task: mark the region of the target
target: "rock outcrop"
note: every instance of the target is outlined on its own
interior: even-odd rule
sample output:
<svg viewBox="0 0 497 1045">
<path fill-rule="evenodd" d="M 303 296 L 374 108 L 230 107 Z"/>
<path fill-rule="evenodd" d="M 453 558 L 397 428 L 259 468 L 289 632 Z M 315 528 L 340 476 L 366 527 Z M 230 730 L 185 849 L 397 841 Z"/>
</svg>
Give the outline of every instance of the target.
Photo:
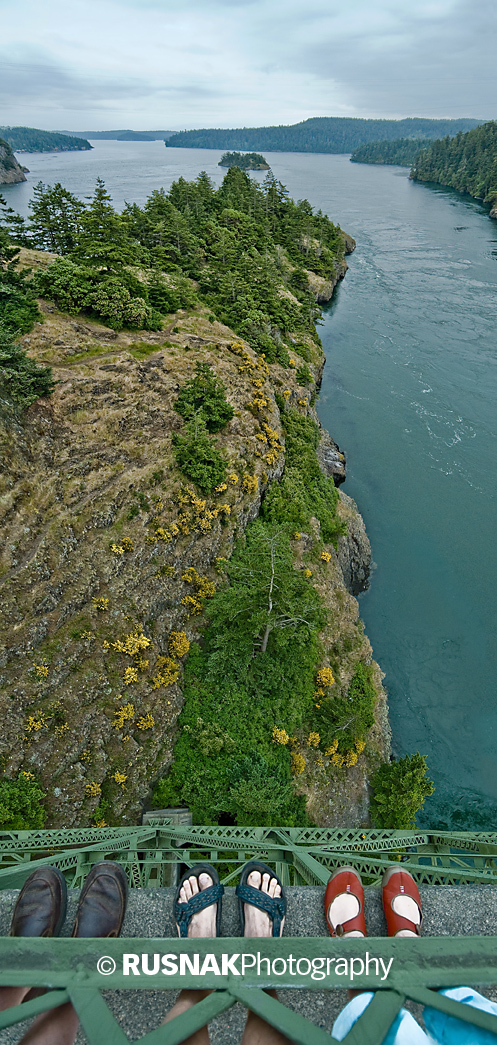
<svg viewBox="0 0 497 1045">
<path fill-rule="evenodd" d="M 27 180 L 23 169 L 17 160 L 9 144 L 0 138 L 0 184 L 10 184 L 19 183 Z"/>
</svg>

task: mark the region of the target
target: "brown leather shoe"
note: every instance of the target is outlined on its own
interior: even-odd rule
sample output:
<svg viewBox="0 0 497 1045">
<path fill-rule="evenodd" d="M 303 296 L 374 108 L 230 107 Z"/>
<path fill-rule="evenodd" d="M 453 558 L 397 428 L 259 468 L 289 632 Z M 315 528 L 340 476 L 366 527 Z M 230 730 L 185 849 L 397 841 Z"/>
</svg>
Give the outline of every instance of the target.
<svg viewBox="0 0 497 1045">
<path fill-rule="evenodd" d="M 57 869 L 49 866 L 36 869 L 26 880 L 17 899 L 12 918 L 10 935 L 18 937 L 49 937 L 58 935 L 65 919 L 67 904 L 67 887 L 63 874 Z"/>
<path fill-rule="evenodd" d="M 128 884 L 126 874 L 120 864 L 110 861 L 101 861 L 94 866 L 86 878 L 81 893 L 72 934 L 73 937 L 115 937 L 119 936 L 125 914 L 128 891 Z"/>
</svg>

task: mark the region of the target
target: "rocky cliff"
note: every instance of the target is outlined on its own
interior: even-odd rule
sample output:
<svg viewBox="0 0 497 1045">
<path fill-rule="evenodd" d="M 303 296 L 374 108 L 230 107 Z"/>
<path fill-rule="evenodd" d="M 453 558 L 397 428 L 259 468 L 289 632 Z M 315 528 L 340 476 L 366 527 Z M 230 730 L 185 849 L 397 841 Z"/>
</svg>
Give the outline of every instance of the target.
<svg viewBox="0 0 497 1045">
<path fill-rule="evenodd" d="M 57 386 L 52 398 L 34 403 L 22 417 L 0 403 L 0 449 L 3 465 L 0 487 L 1 580 L 0 625 L 0 764 L 10 777 L 22 768 L 42 779 L 51 825 L 97 822 L 102 781 L 106 780 L 115 822 L 137 822 L 153 781 L 171 765 L 178 715 L 182 706 L 181 673 L 170 671 L 171 634 L 197 638 L 201 618 L 187 612 L 188 597 L 196 599 L 205 583 L 217 583 L 216 558 L 230 555 L 234 539 L 257 514 L 266 490 L 284 471 L 284 450 L 263 457 L 260 451 L 260 426 L 250 406 L 255 390 L 267 403 L 266 421 L 282 449 L 285 440 L 276 399 L 283 389 L 289 405 L 312 416 L 311 391 L 305 395 L 294 376 L 274 363 L 269 369 L 255 353 L 201 307 L 172 316 L 168 328 L 158 333 L 117 333 L 94 322 L 70 317 L 41 301 L 44 320 L 21 342 L 32 357 L 53 367 Z M 321 637 L 343 693 L 359 660 L 371 661 L 371 648 L 362 628 L 355 595 L 368 585 L 370 546 L 354 502 L 341 493 L 339 512 L 348 529 L 316 571 L 315 584 L 330 610 L 329 622 Z M 220 448 L 229 459 L 228 486 L 208 501 L 180 476 L 172 452 L 172 434 L 183 425 L 173 406 L 180 386 L 192 375 L 196 361 L 209 361 L 223 382 L 235 415 L 218 436 Z M 352 768 L 325 774 L 318 762 L 302 786 L 313 819 L 323 825 L 365 823 L 368 815 L 367 784 L 370 768 L 389 754 L 389 734 L 381 672 L 374 666 L 378 713 L 364 753 Z M 322 469 L 344 481 L 344 456 L 325 432 L 319 450 Z M 51 256 L 25 251 L 25 264 L 42 266 Z M 320 536 L 317 520 L 315 530 L 302 535 L 301 549 L 309 549 Z M 314 379 L 318 383 L 323 359 L 313 361 Z"/>
<path fill-rule="evenodd" d="M 0 184 L 12 184 L 26 181 L 26 177 L 23 169 L 19 164 L 9 144 L 0 137 Z"/>
</svg>

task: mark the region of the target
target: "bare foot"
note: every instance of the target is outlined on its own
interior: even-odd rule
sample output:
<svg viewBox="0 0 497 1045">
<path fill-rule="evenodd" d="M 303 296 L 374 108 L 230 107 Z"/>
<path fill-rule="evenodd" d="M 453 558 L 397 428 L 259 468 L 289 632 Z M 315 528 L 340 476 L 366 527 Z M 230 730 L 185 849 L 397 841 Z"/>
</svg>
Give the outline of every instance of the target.
<svg viewBox="0 0 497 1045">
<path fill-rule="evenodd" d="M 192 938 L 216 937 L 216 926 L 217 902 L 207 907 L 203 910 L 193 915 L 188 926 L 187 937 Z M 193 875 L 184 881 L 179 894 L 178 903 L 185 904 L 195 895 L 213 885 L 213 880 L 209 874 L 203 872 L 197 877 Z M 179 936 L 179 927 L 177 926 Z"/>
<path fill-rule="evenodd" d="M 244 937 L 272 937 L 272 920 L 266 912 L 260 910 L 251 904 L 244 903 L 245 921 Z M 260 871 L 252 871 L 247 878 L 247 885 L 266 893 L 270 896 L 276 898 L 282 896 L 281 887 L 276 879 L 271 877 L 266 872 L 261 876 Z M 281 925 L 280 936 L 283 934 L 284 918 Z"/>
</svg>

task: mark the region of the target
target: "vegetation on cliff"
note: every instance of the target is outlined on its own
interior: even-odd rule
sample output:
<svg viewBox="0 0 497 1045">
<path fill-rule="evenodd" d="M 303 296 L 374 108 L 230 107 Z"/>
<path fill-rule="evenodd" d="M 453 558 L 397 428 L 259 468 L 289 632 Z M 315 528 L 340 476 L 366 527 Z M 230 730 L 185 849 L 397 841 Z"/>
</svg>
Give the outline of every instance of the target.
<svg viewBox="0 0 497 1045">
<path fill-rule="evenodd" d="M 58 132 L 48 131 L 27 127 L 15 127 L 5 126 L 0 128 L 0 133 L 14 151 L 21 152 L 79 151 L 88 150 L 93 148 L 87 140 L 63 134 Z"/>
<path fill-rule="evenodd" d="M 254 152 L 242 153 L 234 151 L 224 153 L 219 162 L 218 166 L 227 167 L 237 166 L 242 170 L 269 170 L 270 166 L 263 155 Z"/>
<path fill-rule="evenodd" d="M 402 120 L 381 120 L 339 117 L 315 117 L 294 125 L 251 128 L 225 129 L 203 129 L 179 132 L 170 136 L 166 142 L 166 147 L 202 148 L 253 151 L 292 151 L 316 153 L 349 153 L 365 143 L 381 140 L 416 137 L 435 139 L 447 134 L 452 135 L 477 126 L 479 121 L 470 119 L 448 120 L 437 120 L 417 118 L 409 118 Z"/>
<path fill-rule="evenodd" d="M 497 122 L 491 121 L 464 134 L 459 132 L 454 138 L 446 137 L 434 143 L 420 153 L 415 162 L 410 175 L 415 181 L 434 182 L 468 194 L 492 205 L 497 204 Z"/>
<path fill-rule="evenodd" d="M 0 756 L 13 810 L 24 786 L 22 772 L 35 776 L 51 824 L 134 822 L 154 781 L 157 801 L 190 801 L 197 819 L 293 823 L 337 823 L 342 792 L 366 795 L 368 775 L 387 756 L 388 742 L 378 723 L 384 702 L 380 673 L 359 620 L 357 601 L 346 591 L 335 548 L 345 535 L 339 494 L 317 463 L 321 431 L 312 409 L 323 358 L 313 322 L 319 313 L 308 285 L 309 272 L 339 278 L 345 272 L 342 231 L 305 201 L 295 204 L 271 174 L 260 188 L 244 173 L 232 167 L 216 191 L 205 174 L 153 193 L 143 208 L 134 205 L 117 214 L 102 183 L 85 205 L 60 186 L 37 188 L 28 223 L 4 210 L 4 224 L 23 242 L 21 293 L 37 293 L 44 322 L 27 330 L 18 347 L 34 365 L 53 368 L 57 384 L 25 412 L 21 423 L 8 416 L 0 428 L 4 470 L 0 480 L 2 562 L 0 709 L 3 723 Z"/>
<path fill-rule="evenodd" d="M 350 158 L 351 162 L 382 165 L 396 165 L 408 167 L 412 167 L 421 149 L 428 145 L 427 140 L 400 138 L 400 139 L 372 142 L 361 146 L 355 150 Z"/>
<path fill-rule="evenodd" d="M 26 181 L 24 170 L 18 162 L 8 142 L 0 137 L 0 184 L 14 184 Z"/>
</svg>

